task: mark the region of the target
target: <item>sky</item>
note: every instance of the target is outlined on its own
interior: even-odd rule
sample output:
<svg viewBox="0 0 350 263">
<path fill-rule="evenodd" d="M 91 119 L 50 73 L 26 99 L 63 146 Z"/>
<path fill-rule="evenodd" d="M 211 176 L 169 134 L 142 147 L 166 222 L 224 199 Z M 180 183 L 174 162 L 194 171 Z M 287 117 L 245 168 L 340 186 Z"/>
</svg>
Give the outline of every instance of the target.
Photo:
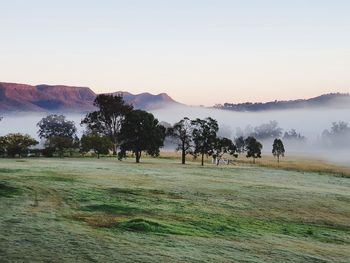
<svg viewBox="0 0 350 263">
<path fill-rule="evenodd" d="M 124 0 L 0 0 L 0 81 L 33 84 L 58 84 L 87 86 L 96 92 L 128 91 L 134 93 L 148 92 L 156 94 L 165 92 L 178 101 L 192 105 L 210 105 L 227 102 L 264 101 L 307 98 L 330 92 L 350 92 L 350 1 L 344 0 Z"/>
</svg>

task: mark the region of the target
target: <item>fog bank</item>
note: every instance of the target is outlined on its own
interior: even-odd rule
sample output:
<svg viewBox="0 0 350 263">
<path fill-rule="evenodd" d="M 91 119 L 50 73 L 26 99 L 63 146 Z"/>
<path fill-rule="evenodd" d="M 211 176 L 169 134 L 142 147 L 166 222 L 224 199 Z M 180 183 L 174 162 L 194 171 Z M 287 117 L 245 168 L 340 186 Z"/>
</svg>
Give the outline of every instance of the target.
<svg viewBox="0 0 350 263">
<path fill-rule="evenodd" d="M 275 119 L 284 132 L 291 129 L 295 129 L 308 139 L 304 143 L 296 145 L 286 142 L 286 154 L 298 154 L 318 156 L 326 159 L 343 163 L 350 164 L 350 148 L 343 148 L 341 149 L 324 147 L 321 142 L 321 135 L 324 130 L 330 128 L 333 122 L 343 121 L 350 124 L 350 109 L 307 109 L 253 112 L 238 112 L 200 107 L 193 107 L 181 106 L 160 109 L 151 111 L 159 121 L 164 121 L 173 124 L 184 117 L 189 117 L 190 119 L 211 117 L 217 120 L 220 126 L 220 135 L 233 139 L 248 127 L 255 127 Z M 48 114 L 42 113 L 15 113 L 13 114 L 3 114 L 3 119 L 0 123 L 0 135 L 17 132 L 26 133 L 38 139 L 36 124 Z M 77 113 L 69 114 L 65 113 L 66 118 L 75 122 L 78 130 L 78 136 L 81 136 L 84 128 L 80 126 L 80 121 L 86 115 Z M 263 150 L 264 154 L 271 154 L 272 141 L 263 141 Z"/>
</svg>

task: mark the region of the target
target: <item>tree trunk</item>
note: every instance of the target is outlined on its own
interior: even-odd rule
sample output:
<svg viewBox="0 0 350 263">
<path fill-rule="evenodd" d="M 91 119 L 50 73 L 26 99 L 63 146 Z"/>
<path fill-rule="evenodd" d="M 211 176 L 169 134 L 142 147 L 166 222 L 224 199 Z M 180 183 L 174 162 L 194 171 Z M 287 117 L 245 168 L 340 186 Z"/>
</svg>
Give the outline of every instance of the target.
<svg viewBox="0 0 350 263">
<path fill-rule="evenodd" d="M 182 150 L 182 164 L 185 164 L 185 159 L 186 153 L 185 155 L 185 150 Z"/>
<path fill-rule="evenodd" d="M 201 159 L 201 166 L 204 166 L 204 154 L 203 152 Z"/>
<path fill-rule="evenodd" d="M 100 159 L 100 154 L 98 152 L 97 155 L 98 159 Z"/>
<path fill-rule="evenodd" d="M 135 154 L 136 159 L 136 163 L 139 163 L 140 162 L 141 152 L 137 151 Z"/>
<path fill-rule="evenodd" d="M 113 143 L 113 156 L 117 156 L 117 143 Z"/>
</svg>

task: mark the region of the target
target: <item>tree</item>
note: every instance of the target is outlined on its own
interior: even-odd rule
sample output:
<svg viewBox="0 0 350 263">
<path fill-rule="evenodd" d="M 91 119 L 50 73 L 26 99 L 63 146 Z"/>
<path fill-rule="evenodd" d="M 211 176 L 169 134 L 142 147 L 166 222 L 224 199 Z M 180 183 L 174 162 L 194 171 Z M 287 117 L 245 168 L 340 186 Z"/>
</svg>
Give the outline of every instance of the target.
<svg viewBox="0 0 350 263">
<path fill-rule="evenodd" d="M 238 157 L 237 153 L 237 149 L 233 142 L 229 139 L 224 137 L 222 138 L 217 138 L 214 148 L 214 149 L 211 154 L 215 160 L 216 161 L 216 165 L 219 165 L 219 163 L 222 158 L 225 154 L 228 154 L 235 157 L 236 158 Z"/>
<path fill-rule="evenodd" d="M 26 134 L 15 133 L 11 133 L 3 137 L 1 141 L 3 142 L 5 147 L 4 147 L 6 152 L 9 157 L 14 157 L 18 154 L 20 158 L 23 154 L 27 154 L 27 153 L 30 147 L 38 144 L 38 141 L 37 141 L 30 136 Z"/>
<path fill-rule="evenodd" d="M 120 152 L 117 154 L 120 160 L 126 157 L 126 152 L 130 150 L 134 155 L 135 153 L 136 163 L 140 162 L 142 151 L 146 151 L 148 155 L 154 156 L 158 156 L 160 151 L 160 147 L 162 147 L 164 142 L 165 136 L 165 129 L 152 114 L 142 110 L 133 110 L 127 114 L 123 122 L 119 137 L 121 142 L 120 147 Z"/>
<path fill-rule="evenodd" d="M 109 137 L 95 133 L 92 133 L 88 134 L 84 134 L 81 139 L 80 141 L 81 145 L 81 149 L 83 152 L 87 152 L 91 150 L 93 150 L 97 155 L 98 159 L 100 158 L 100 154 L 108 154 L 109 150 L 113 148 L 113 145 Z"/>
<path fill-rule="evenodd" d="M 204 155 L 209 155 L 214 149 L 217 137 L 217 133 L 219 128 L 217 121 L 209 117 L 203 120 L 198 118 L 190 122 L 193 126 L 192 136 L 194 144 L 194 150 L 193 152 L 194 156 L 201 155 L 201 165 L 204 166 Z"/>
<path fill-rule="evenodd" d="M 59 136 L 53 136 L 49 138 L 48 138 L 45 143 L 46 150 L 49 152 L 57 152 L 61 158 L 64 156 L 64 152 L 68 150 L 70 151 L 70 155 L 72 155 L 72 153 L 73 149 L 77 149 L 79 146 L 79 140 L 77 136 L 73 137 L 74 138 L 69 137 Z"/>
<path fill-rule="evenodd" d="M 281 139 L 278 139 L 276 138 L 273 143 L 273 147 L 272 152 L 273 156 L 277 157 L 278 163 L 279 163 L 280 156 L 284 157 L 285 151 L 283 143 Z"/>
<path fill-rule="evenodd" d="M 261 140 L 274 139 L 272 138 L 280 137 L 282 134 L 282 129 L 278 126 L 278 122 L 274 120 L 275 121 L 271 121 L 268 123 L 261 124 L 261 125 L 254 128 L 254 132 L 251 135 L 251 136 Z"/>
<path fill-rule="evenodd" d="M 40 138 L 44 138 L 47 139 L 51 137 L 64 137 L 73 138 L 75 135 L 77 130 L 73 121 L 66 120 L 66 117 L 63 115 L 59 115 L 53 114 L 45 117 L 40 120 L 37 125 L 39 128 L 38 134 Z"/>
<path fill-rule="evenodd" d="M 66 120 L 66 117 L 63 115 L 57 115 L 53 114 L 46 117 L 44 117 L 37 125 L 39 128 L 38 134 L 40 138 L 46 140 L 45 144 L 46 150 L 51 151 L 57 151 L 62 158 L 65 149 L 76 148 L 78 139 L 76 135 L 77 130 L 73 121 Z"/>
<path fill-rule="evenodd" d="M 261 158 L 261 156 L 262 144 L 253 137 L 251 136 L 250 136 L 245 139 L 246 151 L 247 152 L 246 157 L 248 158 L 252 157 L 253 159 L 253 163 L 255 163 L 255 159 L 257 158 Z"/>
<path fill-rule="evenodd" d="M 174 138 L 177 144 L 176 152 L 177 151 L 181 151 L 182 160 L 182 164 L 186 164 L 185 163 L 186 154 L 191 153 L 192 143 L 192 133 L 193 127 L 190 119 L 186 117 L 181 120 L 173 125 L 174 126 L 169 128 L 167 133 L 170 137 Z"/>
<path fill-rule="evenodd" d="M 113 153 L 116 154 L 118 147 L 120 143 L 120 138 L 119 138 L 122 126 L 122 124 L 125 119 L 126 115 L 132 111 L 133 107 L 130 105 L 126 105 L 121 95 L 100 94 L 96 98 L 94 102 L 94 106 L 98 107 L 98 110 L 87 114 L 81 123 L 87 125 L 88 129 L 92 131 L 109 137 L 113 144 Z"/>
<path fill-rule="evenodd" d="M 244 153 L 245 151 L 245 141 L 243 136 L 241 136 L 235 139 L 235 143 L 236 149 L 238 154 Z"/>
<path fill-rule="evenodd" d="M 0 136 L 0 155 L 3 156 L 5 155 L 6 151 L 6 140 L 5 136 Z"/>
</svg>

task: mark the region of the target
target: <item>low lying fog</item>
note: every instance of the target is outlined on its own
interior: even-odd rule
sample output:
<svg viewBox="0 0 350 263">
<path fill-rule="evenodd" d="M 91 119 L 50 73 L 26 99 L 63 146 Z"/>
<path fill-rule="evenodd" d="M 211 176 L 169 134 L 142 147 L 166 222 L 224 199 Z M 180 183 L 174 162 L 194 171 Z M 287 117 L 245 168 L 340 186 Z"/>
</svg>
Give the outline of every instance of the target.
<svg viewBox="0 0 350 263">
<path fill-rule="evenodd" d="M 321 135 L 324 130 L 329 130 L 333 122 L 343 121 L 350 124 L 350 109 L 338 109 L 294 110 L 269 111 L 257 112 L 238 112 L 198 107 L 191 107 L 181 106 L 150 111 L 160 120 L 172 124 L 187 116 L 189 119 L 211 117 L 217 120 L 220 126 L 220 135 L 233 139 L 239 135 L 250 127 L 255 127 L 274 120 L 278 122 L 278 126 L 283 129 L 283 133 L 291 129 L 295 129 L 299 133 L 307 138 L 303 144 L 294 145 L 285 143 L 286 155 L 291 154 L 316 155 L 325 159 L 350 164 L 350 146 L 340 148 L 342 149 L 324 147 L 321 142 Z M 11 132 L 17 132 L 26 133 L 37 138 L 37 129 L 36 125 L 42 117 L 46 116 L 46 114 L 30 113 L 20 113 L 9 115 L 2 115 L 3 119 L 0 123 L 0 135 L 4 135 Z M 74 120 L 78 129 L 78 135 L 81 136 L 83 129 L 79 124 L 84 115 L 82 114 L 65 114 L 68 120 Z M 263 152 L 266 154 L 271 154 L 272 142 L 263 141 Z"/>
</svg>

